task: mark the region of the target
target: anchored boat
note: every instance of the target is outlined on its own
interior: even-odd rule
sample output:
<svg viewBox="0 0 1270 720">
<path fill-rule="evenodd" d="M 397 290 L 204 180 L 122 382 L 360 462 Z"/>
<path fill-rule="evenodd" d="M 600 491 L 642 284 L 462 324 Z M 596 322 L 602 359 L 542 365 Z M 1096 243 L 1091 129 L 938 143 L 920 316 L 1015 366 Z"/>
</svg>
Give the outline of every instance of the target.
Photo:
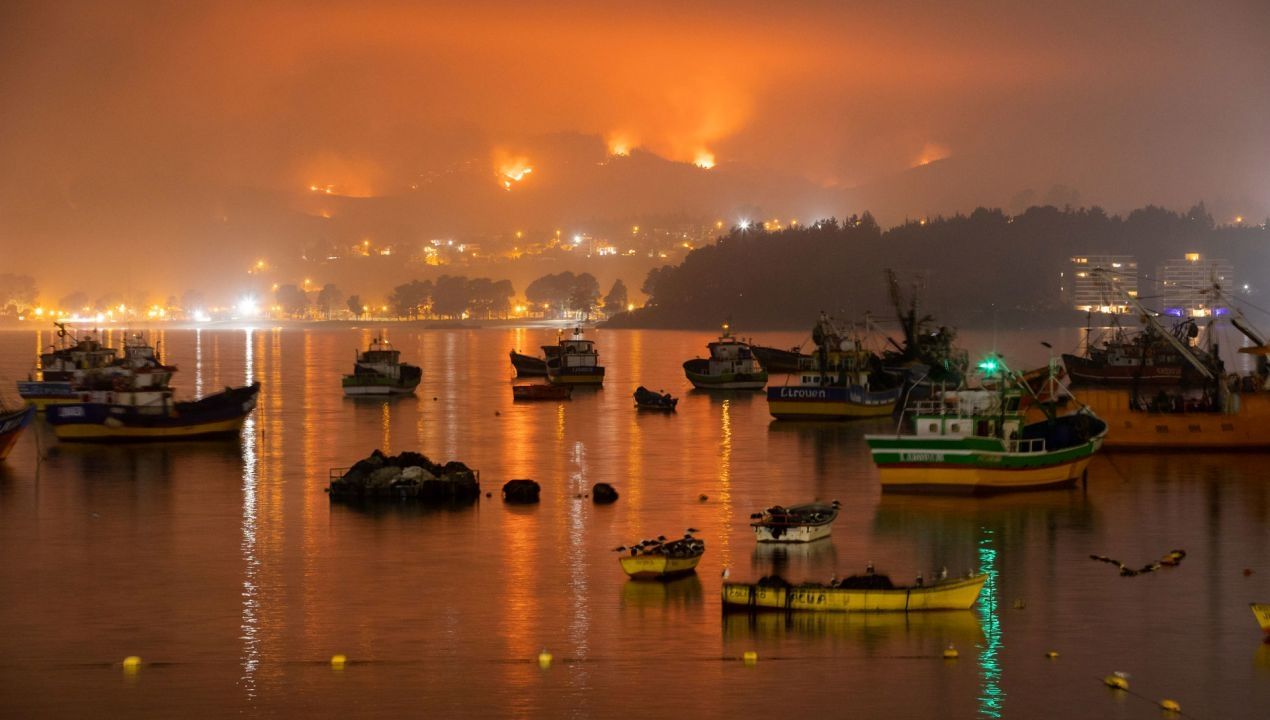
<svg viewBox="0 0 1270 720">
<path fill-rule="evenodd" d="M 117 349 L 105 346 L 93 331 L 77 332 L 62 323 L 54 323 L 58 330 L 59 343 L 40 355 L 39 379 L 34 375 L 17 383 L 19 395 L 29 403 L 41 409 L 51 404 L 100 400 L 104 391 L 167 390 L 177 367 L 163 364 L 155 347 L 150 345 L 141 334 L 133 334 L 125 340 L 122 358 Z"/>
<path fill-rule="evenodd" d="M 758 361 L 769 373 L 777 373 L 790 374 L 797 373 L 810 365 L 811 356 L 801 352 L 799 347 L 786 349 L 757 345 L 751 345 L 751 350 Z"/>
<path fill-rule="evenodd" d="M 768 374 L 756 358 L 749 344 L 731 336 L 728 325 L 724 324 L 723 331 L 718 340 L 708 343 L 709 358 L 697 358 L 683 362 L 683 368 L 688 379 L 697 389 L 744 390 L 760 390 L 767 384 Z"/>
<path fill-rule="evenodd" d="M 546 357 L 546 370 L 548 381 L 553 384 L 564 385 L 601 385 L 604 378 L 605 368 L 599 365 L 599 354 L 592 341 L 584 339 L 581 327 L 574 329 L 572 337 L 560 339 L 556 346 L 543 346 Z"/>
<path fill-rule="evenodd" d="M 880 358 L 864 348 L 860 337 L 853 337 L 837 327 L 829 316 L 822 314 L 811 336 L 817 347 L 807 368 L 786 385 L 767 387 L 768 412 L 777 420 L 841 420 L 870 417 L 884 417 L 890 415 L 901 396 L 902 388 L 896 377 L 882 372 Z"/>
<path fill-rule="evenodd" d="M 865 436 L 885 491 L 919 491 L 986 492 L 1043 488 L 1069 485 L 1081 478 L 1108 431 L 1106 423 L 1086 407 L 1067 415 L 1058 415 L 1052 404 L 1036 404 L 1046 415 L 1042 421 L 1027 423 L 1021 397 L 1032 389 L 995 358 L 982 365 L 989 374 L 1002 374 L 996 390 L 967 390 L 944 393 L 937 399 L 919 402 L 906 409 L 895 434 Z"/>
<path fill-rule="evenodd" d="M 13 448 L 22 432 L 29 424 L 36 411 L 35 406 L 30 406 L 14 411 L 6 411 L 0 406 L 0 460 L 4 460 Z"/>
<path fill-rule="evenodd" d="M 1253 343 L 1251 347 L 1241 348 L 1239 352 L 1256 355 L 1256 372 L 1248 376 L 1226 375 L 1217 348 L 1211 346 L 1206 350 L 1191 346 L 1187 340 L 1190 334 L 1179 336 L 1164 329 L 1151 311 L 1111 280 L 1106 280 L 1108 287 L 1122 296 L 1159 338 L 1170 344 L 1174 352 L 1188 363 L 1188 374 L 1196 379 L 1175 385 L 1140 388 L 1135 384 L 1122 388 L 1100 387 L 1072 387 L 1073 397 L 1093 410 L 1109 427 L 1106 442 L 1107 448 L 1172 450 L 1265 449 L 1270 448 L 1270 366 L 1266 363 L 1270 350 L 1266 336 L 1252 325 L 1229 297 L 1216 284 L 1207 291 L 1213 295 L 1213 305 L 1228 307 L 1230 323 Z"/>
<path fill-rule="evenodd" d="M 835 500 L 833 503 L 811 503 L 786 507 L 776 506 L 769 508 L 763 512 L 751 514 L 752 524 L 758 542 L 792 543 L 805 543 L 827 537 L 831 534 L 832 524 L 837 516 L 840 504 Z"/>
<path fill-rule="evenodd" d="M 542 358 L 520 353 L 513 349 L 509 353 L 510 360 L 513 367 L 516 372 L 516 377 L 545 377 L 547 373 L 546 361 Z"/>
<path fill-rule="evenodd" d="M 342 377 L 342 383 L 345 396 L 351 396 L 402 394 L 413 394 L 421 379 L 421 368 L 400 361 L 400 351 L 394 349 L 388 341 L 380 338 L 374 338 L 366 351 L 358 353 L 353 373 Z"/>
<path fill-rule="evenodd" d="M 703 540 L 693 537 L 690 531 L 680 539 L 667 541 L 664 537 L 644 541 L 629 547 L 620 547 L 615 550 L 625 554 L 618 560 L 624 572 L 633 579 L 667 579 L 693 573 L 705 551 L 705 544 Z"/>
<path fill-rule="evenodd" d="M 841 612 L 903 612 L 969 609 L 977 599 L 987 578 L 986 574 L 972 575 L 963 579 L 941 580 L 929 585 L 895 586 L 886 575 L 851 576 L 840 582 L 827 584 L 811 583 L 792 585 L 779 577 L 765 578 L 756 583 L 724 583 L 722 593 L 724 610 L 763 610 Z"/>
<path fill-rule="evenodd" d="M 254 383 L 246 387 L 231 388 L 195 401 L 173 402 L 171 390 L 116 393 L 106 402 L 68 403 L 48 406 L 45 416 L 60 441 L 133 441 L 198 439 L 234 435 L 239 432 L 247 415 L 255 408 L 260 386 Z"/>
<path fill-rule="evenodd" d="M 655 411 L 674 412 L 679 400 L 666 393 L 660 393 L 649 390 L 643 386 L 639 386 L 634 393 L 634 398 L 638 409 Z"/>
<path fill-rule="evenodd" d="M 1199 378 L 1183 355 L 1156 329 L 1149 327 L 1141 333 L 1130 334 L 1117 325 L 1110 336 L 1099 344 L 1088 340 L 1085 355 L 1062 354 L 1062 359 L 1073 382 L 1100 385 L 1157 385 L 1172 386 Z M 1187 319 L 1174 327 L 1169 333 L 1177 340 L 1186 343 L 1198 336 L 1199 330 L 1193 319 Z"/>
</svg>

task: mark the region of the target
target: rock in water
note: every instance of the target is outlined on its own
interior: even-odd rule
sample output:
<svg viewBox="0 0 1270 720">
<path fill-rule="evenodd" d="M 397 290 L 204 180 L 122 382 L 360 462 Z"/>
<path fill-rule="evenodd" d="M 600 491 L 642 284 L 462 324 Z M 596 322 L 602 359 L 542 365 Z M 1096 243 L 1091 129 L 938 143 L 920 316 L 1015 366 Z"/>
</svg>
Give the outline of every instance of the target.
<svg viewBox="0 0 1270 720">
<path fill-rule="evenodd" d="M 507 482 L 503 487 L 502 492 L 504 501 L 513 504 L 533 504 L 539 502 L 540 486 L 537 482 L 529 479 L 514 479 Z"/>
<path fill-rule="evenodd" d="M 384 488 L 390 486 L 401 477 L 402 473 L 401 468 L 390 466 L 384 466 L 372 472 L 366 482 L 367 488 Z"/>
<path fill-rule="evenodd" d="M 358 462 L 340 477 L 331 481 L 327 491 L 333 499 L 376 499 L 399 500 L 415 499 L 426 502 L 441 503 L 471 503 L 480 497 L 479 481 L 475 472 L 462 463 L 454 461 L 439 466 L 420 453 L 405 452 L 397 456 L 387 456 L 376 449 L 369 457 Z"/>
<path fill-rule="evenodd" d="M 594 504 L 609 504 L 617 501 L 619 495 L 613 486 L 607 483 L 598 483 L 593 486 L 591 494 Z"/>
</svg>

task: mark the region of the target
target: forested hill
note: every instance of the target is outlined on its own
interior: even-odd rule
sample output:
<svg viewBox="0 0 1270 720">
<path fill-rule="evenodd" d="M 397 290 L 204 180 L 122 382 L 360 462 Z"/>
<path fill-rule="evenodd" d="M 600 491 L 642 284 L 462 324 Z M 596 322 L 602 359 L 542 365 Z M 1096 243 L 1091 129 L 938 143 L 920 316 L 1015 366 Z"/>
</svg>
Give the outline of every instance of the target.
<svg viewBox="0 0 1270 720">
<path fill-rule="evenodd" d="M 883 269 L 894 268 L 905 286 L 917 284 L 923 307 L 942 323 L 965 326 L 1074 320 L 1077 316 L 1060 298 L 1060 272 L 1071 276 L 1070 257 L 1082 254 L 1124 254 L 1137 256 L 1140 276 L 1155 276 L 1157 263 L 1192 251 L 1233 262 L 1237 282 L 1270 291 L 1270 233 L 1264 225 L 1217 225 L 1201 204 L 1182 214 L 1150 205 L 1124 217 L 1107 215 L 1102 209 L 1035 207 L 1011 218 L 999 210 L 977 209 L 972 214 L 911 222 L 883 231 L 869 214 L 773 232 L 735 227 L 713 244 L 690 253 L 680 265 L 651 270 L 642 288 L 650 296 L 646 307 L 612 318 L 610 327 L 708 327 L 730 318 L 737 328 L 804 327 L 823 309 L 848 320 L 869 311 L 880 317 L 892 317 Z M 1147 299 L 1152 291 L 1152 281 L 1139 277 L 1140 293 Z"/>
</svg>

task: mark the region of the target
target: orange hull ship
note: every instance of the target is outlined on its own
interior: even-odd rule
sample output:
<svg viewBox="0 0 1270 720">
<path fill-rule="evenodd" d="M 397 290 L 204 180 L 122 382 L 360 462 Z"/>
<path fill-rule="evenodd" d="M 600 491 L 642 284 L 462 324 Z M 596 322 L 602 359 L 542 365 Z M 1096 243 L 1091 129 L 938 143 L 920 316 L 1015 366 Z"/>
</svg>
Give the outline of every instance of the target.
<svg viewBox="0 0 1270 720">
<path fill-rule="evenodd" d="M 1104 447 L 1114 449 L 1270 449 L 1270 392 L 1237 393 L 1228 396 L 1225 410 L 1172 410 L 1164 412 L 1133 408 L 1131 391 L 1126 389 L 1110 389 L 1072 388 L 1073 397 L 1091 408 L 1108 426 Z"/>
</svg>

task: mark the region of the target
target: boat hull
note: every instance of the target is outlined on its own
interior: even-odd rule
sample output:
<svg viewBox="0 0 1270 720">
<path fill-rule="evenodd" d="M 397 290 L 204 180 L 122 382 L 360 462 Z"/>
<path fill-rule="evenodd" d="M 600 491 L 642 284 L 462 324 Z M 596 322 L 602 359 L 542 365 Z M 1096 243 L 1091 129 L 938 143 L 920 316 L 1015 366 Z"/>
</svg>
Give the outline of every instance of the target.
<svg viewBox="0 0 1270 720">
<path fill-rule="evenodd" d="M 1087 358 L 1063 353 L 1062 359 L 1067 372 L 1073 382 L 1078 383 L 1106 385 L 1132 385 L 1171 386 L 1180 384 L 1185 376 L 1194 374 L 1185 372 L 1182 364 L 1150 365 L 1116 365 L 1096 362 Z M 1178 356 L 1178 363 L 1183 361 Z"/>
<path fill-rule="evenodd" d="M 701 390 L 761 390 L 767 385 L 767 374 L 739 374 L 729 373 L 721 375 L 711 375 L 685 371 L 685 375 L 694 387 Z"/>
<path fill-rule="evenodd" d="M 606 369 L 598 366 L 584 366 L 582 367 L 570 368 L 559 370 L 548 369 L 547 376 L 548 381 L 555 385 L 602 385 Z"/>
<path fill-rule="evenodd" d="M 513 386 L 513 399 L 527 401 L 565 400 L 571 398 L 572 387 L 567 385 L 559 385 L 540 384 L 536 385 L 523 385 Z"/>
<path fill-rule="evenodd" d="M 60 441 L 156 441 L 202 439 L 237 435 L 247 416 L 255 408 L 259 384 L 246 387 L 226 390 L 198 401 L 177 403 L 172 413 L 157 413 L 147 412 L 132 406 L 101 403 L 75 403 L 49 406 L 46 418 Z"/>
<path fill-rule="evenodd" d="M 30 423 L 36 411 L 34 407 L 28 407 L 21 410 L 0 415 L 0 460 L 4 460 L 15 445 L 22 432 Z"/>
<path fill-rule="evenodd" d="M 418 383 L 408 386 L 389 385 L 385 384 L 381 385 L 345 385 L 343 389 L 345 396 L 350 397 L 394 395 L 407 395 L 414 394 Z"/>
<path fill-rule="evenodd" d="M 860 387 L 815 387 L 784 386 L 767 388 L 769 413 L 778 420 L 844 420 L 891 416 L 901 395 L 901 387 L 882 391 L 868 391 Z"/>
<path fill-rule="evenodd" d="M 1076 400 L 1088 406 L 1109 425 L 1105 445 L 1112 449 L 1139 450 L 1237 450 L 1270 449 L 1270 393 L 1243 393 L 1232 396 L 1232 412 L 1188 412 L 1164 413 L 1135 410 L 1130 407 L 1132 392 L 1126 389 L 1094 388 L 1072 388 Z"/>
<path fill-rule="evenodd" d="M 790 587 L 766 587 L 755 584 L 735 583 L 724 583 L 722 594 L 724 610 L 764 610 L 830 612 L 904 612 L 970 609 L 979 596 L 987 577 L 981 574 L 967 579 L 942 582 L 927 586 L 887 589 L 834 588 L 822 586 Z"/>
<path fill-rule="evenodd" d="M 766 543 L 807 543 L 822 539 L 830 536 L 832 531 L 832 522 L 815 525 L 804 525 L 780 528 L 778 533 L 773 533 L 774 528 L 767 525 L 757 524 L 753 525 L 757 542 Z"/>
<path fill-rule="evenodd" d="M 24 401 L 40 410 L 52 404 L 68 403 L 81 401 L 80 395 L 74 389 L 71 381 L 56 381 L 46 380 L 44 381 L 18 381 L 17 386 L 18 394 Z"/>
<path fill-rule="evenodd" d="M 510 358 L 517 377 L 543 377 L 547 375 L 547 368 L 545 359 L 510 351 Z"/>
<path fill-rule="evenodd" d="M 619 559 L 623 571 L 633 579 L 640 580 L 665 579 L 686 575 L 694 572 L 701 559 L 701 555 L 690 557 L 673 557 L 662 555 L 638 555 L 634 556 L 624 556 Z"/>
<path fill-rule="evenodd" d="M 751 350 L 762 366 L 770 372 L 791 374 L 798 373 L 803 366 L 811 361 L 811 356 L 788 350 L 763 346 L 751 345 Z"/>
<path fill-rule="evenodd" d="M 914 463 L 879 466 L 880 481 L 884 491 L 899 492 L 951 492 L 984 493 L 1024 490 L 1049 489 L 1072 486 L 1085 472 L 1092 457 L 1086 457 L 1076 461 L 1041 467 L 1008 469 L 979 466 L 966 466 L 960 467 L 934 463 Z"/>
</svg>

